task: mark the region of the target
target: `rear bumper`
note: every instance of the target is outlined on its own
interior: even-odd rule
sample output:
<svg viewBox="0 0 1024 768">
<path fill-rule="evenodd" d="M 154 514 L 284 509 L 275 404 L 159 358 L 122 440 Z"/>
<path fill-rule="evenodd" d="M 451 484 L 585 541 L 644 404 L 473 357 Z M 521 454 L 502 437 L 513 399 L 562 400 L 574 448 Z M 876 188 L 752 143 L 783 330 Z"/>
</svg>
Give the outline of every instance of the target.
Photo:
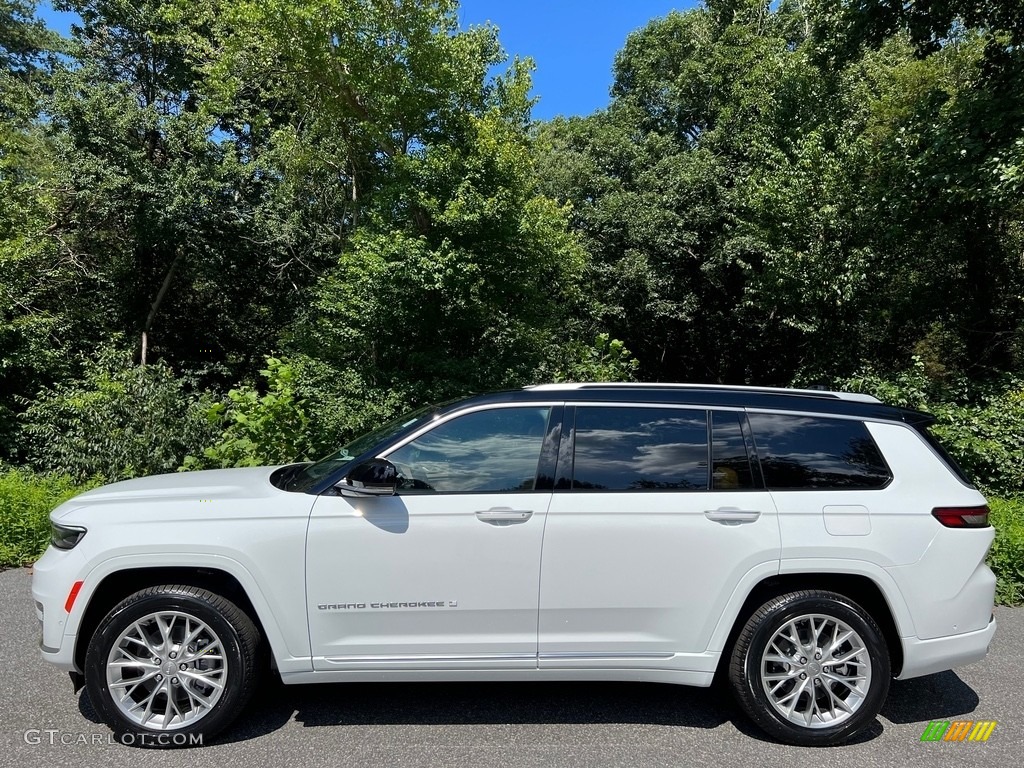
<svg viewBox="0 0 1024 768">
<path fill-rule="evenodd" d="M 901 672 L 897 679 L 903 680 L 948 670 L 963 665 L 979 661 L 985 657 L 997 626 L 994 616 L 985 628 L 971 632 L 924 640 L 914 637 L 902 638 L 904 661 Z"/>
</svg>

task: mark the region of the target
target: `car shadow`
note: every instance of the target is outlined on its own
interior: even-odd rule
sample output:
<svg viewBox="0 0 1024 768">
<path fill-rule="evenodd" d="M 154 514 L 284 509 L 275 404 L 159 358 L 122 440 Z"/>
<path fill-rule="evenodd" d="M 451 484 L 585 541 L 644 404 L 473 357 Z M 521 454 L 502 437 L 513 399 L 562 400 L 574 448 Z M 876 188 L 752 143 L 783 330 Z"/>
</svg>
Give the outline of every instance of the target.
<svg viewBox="0 0 1024 768">
<path fill-rule="evenodd" d="M 694 728 L 714 728 L 739 716 L 731 699 L 714 690 L 652 684 L 592 682 L 423 683 L 354 683 L 348 684 L 287 686 L 274 682 L 265 684 L 236 723 L 217 739 L 220 743 L 252 739 L 280 728 L 292 718 L 306 727 L 369 725 L 593 724 L 630 724 L 684 726 Z"/>
<path fill-rule="evenodd" d="M 581 724 L 635 724 L 711 729 L 730 722 L 742 733 L 759 741 L 774 741 L 744 716 L 723 684 L 706 689 L 662 684 L 611 682 L 404 683 L 358 683 L 285 686 L 275 678 L 267 678 L 236 722 L 214 741 L 221 744 L 250 740 L 275 732 L 294 719 L 306 727 L 380 725 Z M 973 711 L 979 703 L 978 695 L 953 672 L 947 672 L 909 681 L 894 681 L 880 715 L 897 724 L 952 718 Z M 878 718 L 850 744 L 870 741 L 882 734 L 884 727 Z M 83 716 L 96 723 L 101 722 L 84 690 L 78 704 Z"/>
<path fill-rule="evenodd" d="M 975 710 L 980 702 L 977 693 L 951 670 L 910 680 L 892 682 L 888 698 L 880 713 L 893 723 L 903 724 L 947 719 L 967 714 Z"/>
</svg>

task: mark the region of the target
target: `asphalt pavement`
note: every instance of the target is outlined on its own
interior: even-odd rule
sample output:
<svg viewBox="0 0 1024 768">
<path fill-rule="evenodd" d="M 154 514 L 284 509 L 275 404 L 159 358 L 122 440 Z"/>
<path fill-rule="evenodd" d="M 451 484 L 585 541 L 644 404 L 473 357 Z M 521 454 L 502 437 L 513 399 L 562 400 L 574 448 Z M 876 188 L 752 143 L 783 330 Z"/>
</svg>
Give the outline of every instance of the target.
<svg viewBox="0 0 1024 768">
<path fill-rule="evenodd" d="M 236 723 L 213 743 L 187 750 L 142 750 L 117 743 L 96 716 L 84 694 L 73 695 L 67 676 L 43 662 L 38 653 L 38 628 L 31 601 L 29 571 L 17 569 L 0 572 L 0 767 L 82 766 L 259 768 L 263 766 L 324 766 L 385 768 L 391 766 L 524 768 L 543 765 L 563 768 L 638 767 L 821 766 L 914 768 L 918 766 L 1024 766 L 1024 609 L 996 609 L 1000 626 L 987 660 L 957 670 L 894 684 L 879 718 L 855 744 L 810 750 L 777 744 L 755 730 L 723 691 L 650 684 L 603 683 L 356 684 L 300 686 L 266 683 Z M 921 742 L 922 733 L 930 720 L 997 720 L 998 724 L 987 742 Z"/>
</svg>

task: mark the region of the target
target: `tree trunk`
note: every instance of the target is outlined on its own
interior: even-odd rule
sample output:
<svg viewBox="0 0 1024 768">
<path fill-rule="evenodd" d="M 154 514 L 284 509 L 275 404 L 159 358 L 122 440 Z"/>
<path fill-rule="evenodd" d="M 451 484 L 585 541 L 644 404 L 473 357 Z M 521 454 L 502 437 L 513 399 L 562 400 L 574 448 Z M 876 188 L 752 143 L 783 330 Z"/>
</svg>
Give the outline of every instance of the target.
<svg viewBox="0 0 1024 768">
<path fill-rule="evenodd" d="M 176 249 L 176 255 L 167 271 L 164 279 L 152 304 L 141 334 L 141 356 L 140 361 L 142 366 L 146 365 L 147 361 L 148 339 L 148 332 L 151 328 L 160 306 L 167 293 L 175 271 L 184 254 L 180 246 Z"/>
</svg>

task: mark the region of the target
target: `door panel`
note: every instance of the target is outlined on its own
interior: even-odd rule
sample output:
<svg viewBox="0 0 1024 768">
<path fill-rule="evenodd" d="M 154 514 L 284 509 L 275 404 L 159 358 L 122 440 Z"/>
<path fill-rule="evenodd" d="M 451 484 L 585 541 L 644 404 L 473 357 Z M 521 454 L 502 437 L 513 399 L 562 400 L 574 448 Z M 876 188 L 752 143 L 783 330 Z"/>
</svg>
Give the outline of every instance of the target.
<svg viewBox="0 0 1024 768">
<path fill-rule="evenodd" d="M 703 653 L 727 601 L 743 575 L 762 562 L 778 562 L 780 550 L 778 521 L 770 494 L 756 491 L 717 492 L 581 494 L 554 494 L 546 529 L 542 569 L 539 648 L 541 667 L 618 665 L 614 658 L 650 656 L 653 660 L 681 653 Z M 714 521 L 705 512 L 729 508 L 761 512 L 750 522 Z"/>
<path fill-rule="evenodd" d="M 551 493 L 517 493 L 513 494 L 419 495 L 369 498 L 320 497 L 313 510 L 308 537 L 308 610 L 315 668 L 363 668 L 390 662 L 435 667 L 458 665 L 475 656 L 491 655 L 488 666 L 535 666 L 539 563 L 543 525 Z M 481 520 L 476 513 L 501 508 L 532 514 L 516 522 Z"/>
<path fill-rule="evenodd" d="M 549 510 L 542 560 L 539 630 L 540 667 L 622 666 L 625 658 L 630 665 L 669 666 L 672 655 L 704 653 L 725 606 L 743 576 L 755 567 L 778 570 L 781 546 L 778 519 L 771 495 L 763 490 L 748 458 L 749 440 L 743 415 L 736 412 L 660 407 L 578 405 L 573 418 L 571 479 L 561 479 Z"/>
<path fill-rule="evenodd" d="M 400 470 L 399 495 L 361 498 L 322 496 L 313 507 L 307 539 L 307 596 L 312 653 L 316 669 L 447 668 L 467 665 L 494 668 L 536 667 L 541 540 L 551 492 L 535 490 L 538 466 L 549 462 L 557 442 L 558 427 L 561 409 L 538 405 L 482 409 L 450 415 L 382 453 Z"/>
</svg>

